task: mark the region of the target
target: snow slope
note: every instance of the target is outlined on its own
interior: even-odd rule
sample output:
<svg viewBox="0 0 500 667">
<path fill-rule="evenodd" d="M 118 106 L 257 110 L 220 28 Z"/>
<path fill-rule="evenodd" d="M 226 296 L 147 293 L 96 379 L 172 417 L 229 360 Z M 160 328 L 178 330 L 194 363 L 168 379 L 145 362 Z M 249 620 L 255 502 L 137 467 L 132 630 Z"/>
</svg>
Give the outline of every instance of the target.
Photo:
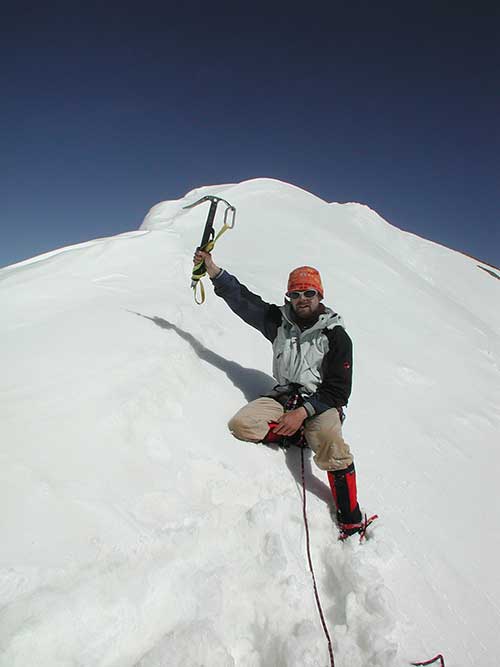
<svg viewBox="0 0 500 667">
<path fill-rule="evenodd" d="M 364 205 L 327 203 L 301 189 L 269 178 L 197 189 L 180 200 L 157 204 L 138 231 L 58 250 L 0 270 L 1 348 L 1 446 L 0 667 L 126 666 L 307 667 L 328 665 L 328 652 L 315 604 L 305 553 L 305 536 L 301 513 L 300 453 L 234 441 L 224 424 L 240 406 L 271 386 L 271 346 L 262 336 L 235 317 L 208 285 L 206 305 L 195 306 L 190 288 L 191 258 L 206 219 L 207 205 L 186 211 L 181 207 L 208 193 L 222 196 L 237 207 L 236 228 L 221 239 L 213 256 L 267 301 L 281 303 L 289 269 L 309 262 L 323 275 L 326 302 L 343 315 L 355 346 L 355 383 L 344 432 L 356 456 L 361 505 L 381 515 L 365 545 L 338 542 L 329 513 L 330 496 L 325 477 L 306 456 L 309 516 L 313 555 L 320 594 L 334 644 L 336 667 L 394 667 L 443 652 L 447 667 L 498 666 L 500 651 L 500 524 L 496 480 L 499 468 L 500 396 L 500 282 L 472 259 L 394 228 Z"/>
</svg>

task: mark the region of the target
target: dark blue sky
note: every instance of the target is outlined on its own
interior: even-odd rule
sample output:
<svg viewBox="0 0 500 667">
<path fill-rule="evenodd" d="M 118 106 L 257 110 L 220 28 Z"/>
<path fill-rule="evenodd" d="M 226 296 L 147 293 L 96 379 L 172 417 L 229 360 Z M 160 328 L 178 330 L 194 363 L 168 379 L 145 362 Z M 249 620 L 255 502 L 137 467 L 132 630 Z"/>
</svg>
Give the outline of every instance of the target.
<svg viewBox="0 0 500 667">
<path fill-rule="evenodd" d="M 0 213 L 1 230 L 0 267 L 58 247 L 137 228 L 149 208 L 160 200 L 177 198 L 194 187 L 264 176 L 286 180 L 329 201 L 357 201 L 368 204 L 395 225 L 500 266 L 500 10 L 497 3 L 387 3 L 380 8 L 371 2 L 308 2 L 296 6 L 288 2 L 190 2 L 185 6 L 165 0 L 161 3 L 53 3 L 48 7 L 13 6 L 3 15 L 1 30 L 2 67 L 1 182 Z"/>
</svg>

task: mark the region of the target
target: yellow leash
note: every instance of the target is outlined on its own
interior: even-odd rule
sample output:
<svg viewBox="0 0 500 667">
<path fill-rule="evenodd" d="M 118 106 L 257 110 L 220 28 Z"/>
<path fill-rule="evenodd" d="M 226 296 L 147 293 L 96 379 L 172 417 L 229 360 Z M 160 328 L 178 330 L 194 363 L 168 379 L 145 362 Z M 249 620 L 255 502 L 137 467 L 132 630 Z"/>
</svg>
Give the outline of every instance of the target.
<svg viewBox="0 0 500 667">
<path fill-rule="evenodd" d="M 202 305 L 205 300 L 205 289 L 201 279 L 206 275 L 205 263 L 202 261 L 194 266 L 192 277 L 192 287 L 194 291 L 194 297 L 195 301 L 198 305 Z M 213 240 L 209 241 L 205 246 L 200 248 L 202 250 L 209 253 L 213 250 L 216 242 L 225 231 L 233 228 L 225 223 Z M 201 296 L 201 300 L 197 299 L 198 286 Z"/>
</svg>

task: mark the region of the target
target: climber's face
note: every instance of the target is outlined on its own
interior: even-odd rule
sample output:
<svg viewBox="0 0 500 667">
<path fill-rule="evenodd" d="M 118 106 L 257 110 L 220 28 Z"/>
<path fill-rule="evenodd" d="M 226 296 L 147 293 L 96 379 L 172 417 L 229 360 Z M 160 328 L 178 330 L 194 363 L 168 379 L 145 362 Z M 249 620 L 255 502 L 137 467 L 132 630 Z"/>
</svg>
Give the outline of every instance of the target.
<svg viewBox="0 0 500 667">
<path fill-rule="evenodd" d="M 293 291 L 286 294 L 290 301 L 293 309 L 297 316 L 304 319 L 308 319 L 314 316 L 318 311 L 321 299 L 317 290 L 311 289 L 301 291 Z"/>
</svg>

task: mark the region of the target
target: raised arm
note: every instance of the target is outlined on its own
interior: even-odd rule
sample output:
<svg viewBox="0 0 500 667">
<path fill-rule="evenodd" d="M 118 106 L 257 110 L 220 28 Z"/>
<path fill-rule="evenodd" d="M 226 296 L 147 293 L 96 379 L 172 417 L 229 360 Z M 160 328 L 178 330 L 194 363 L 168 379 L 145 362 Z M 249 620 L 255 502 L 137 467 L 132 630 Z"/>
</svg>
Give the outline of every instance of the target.
<svg viewBox="0 0 500 667">
<path fill-rule="evenodd" d="M 276 336 L 278 328 L 281 323 L 281 312 L 277 306 L 263 301 L 261 297 L 253 293 L 238 281 L 236 277 L 217 266 L 209 253 L 198 250 L 195 255 L 194 262 L 204 261 L 209 276 L 212 280 L 216 295 L 224 299 L 233 312 L 248 324 L 261 332 L 266 338 L 272 342 Z"/>
</svg>

